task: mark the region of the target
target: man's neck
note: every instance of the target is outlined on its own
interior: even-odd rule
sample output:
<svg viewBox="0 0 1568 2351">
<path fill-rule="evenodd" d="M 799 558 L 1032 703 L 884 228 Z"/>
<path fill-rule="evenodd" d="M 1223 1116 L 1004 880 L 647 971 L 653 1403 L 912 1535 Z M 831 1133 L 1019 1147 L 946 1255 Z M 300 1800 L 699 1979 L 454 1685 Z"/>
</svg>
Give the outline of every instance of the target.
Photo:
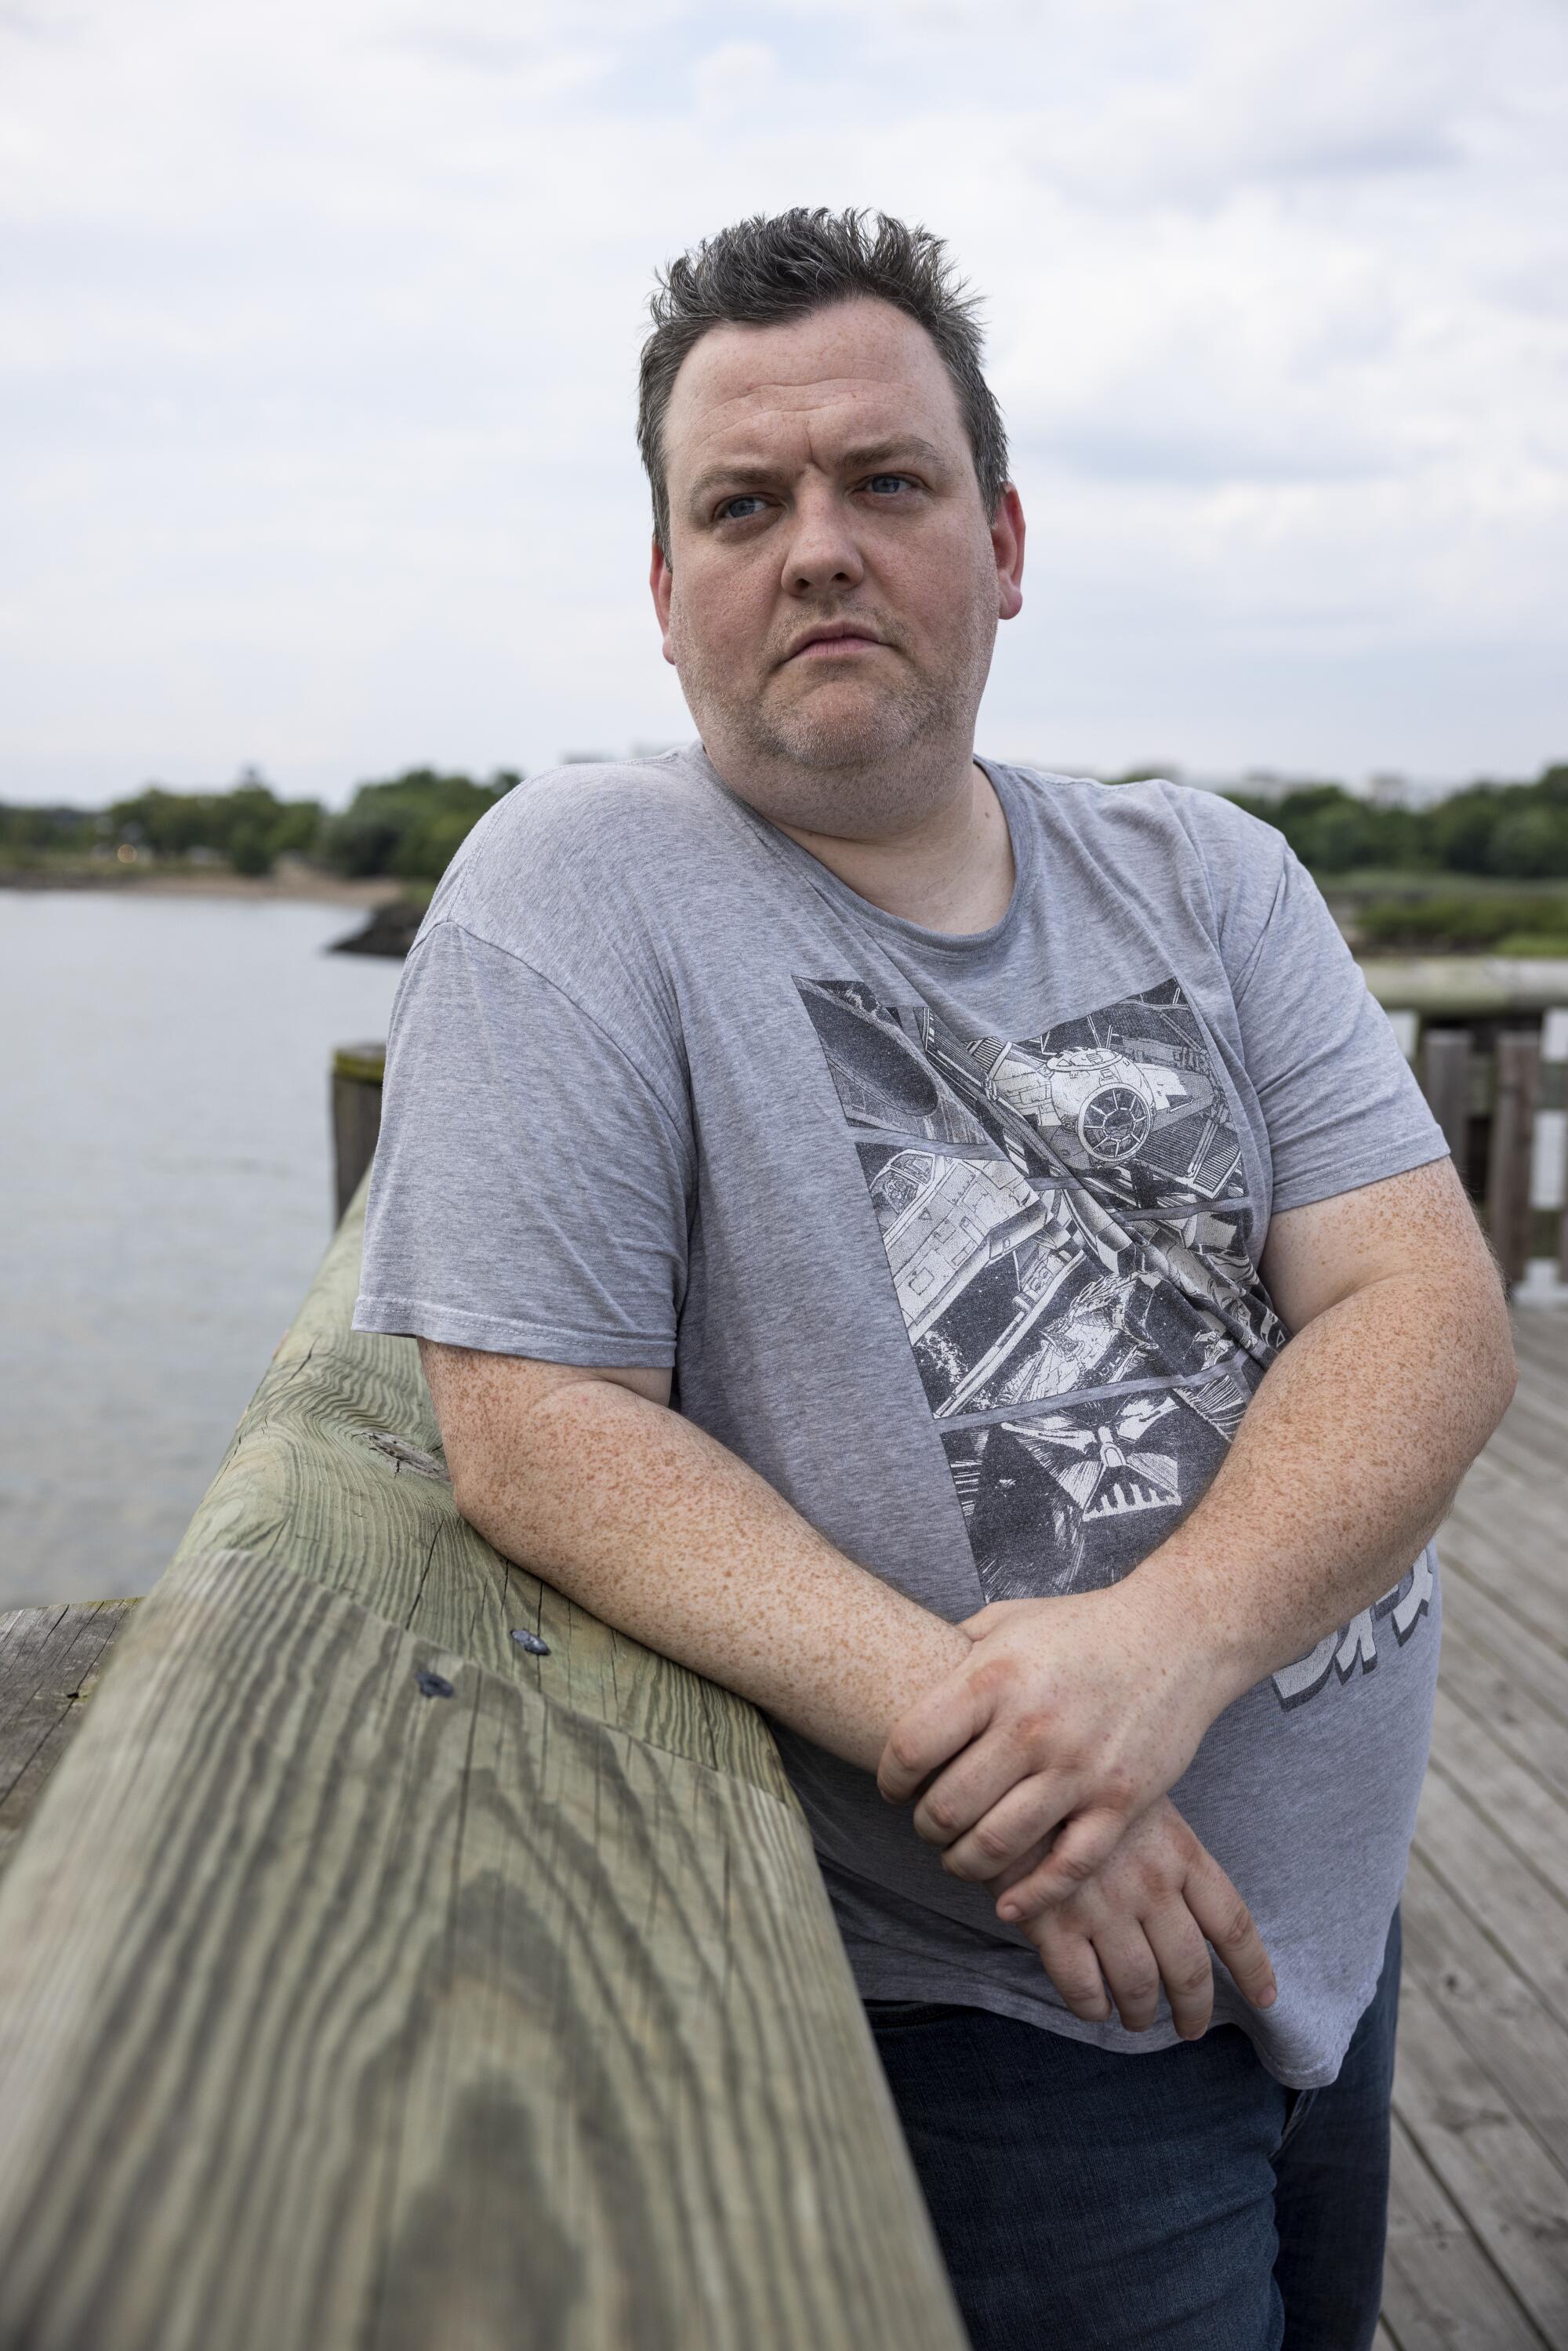
<svg viewBox="0 0 1568 2351">
<path fill-rule="evenodd" d="M 1007 820 L 994 787 L 981 767 L 971 760 L 964 786 L 918 822 L 895 835 L 869 840 L 817 833 L 782 823 L 779 827 L 872 905 L 926 928 L 958 935 L 987 930 L 1003 918 L 1012 897 L 1016 869 Z"/>
</svg>

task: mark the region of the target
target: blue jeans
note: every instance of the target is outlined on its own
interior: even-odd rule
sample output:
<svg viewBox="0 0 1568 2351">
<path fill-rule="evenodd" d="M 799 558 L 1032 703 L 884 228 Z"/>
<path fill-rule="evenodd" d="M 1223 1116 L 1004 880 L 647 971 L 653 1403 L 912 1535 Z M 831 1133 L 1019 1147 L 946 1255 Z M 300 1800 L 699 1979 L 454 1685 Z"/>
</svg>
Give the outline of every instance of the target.
<svg viewBox="0 0 1568 2351">
<path fill-rule="evenodd" d="M 1238 2027 L 1214 2028 L 1203 2040 L 1136 2055 L 1103 2051 L 1026 2022 L 961 2004 L 867 2001 L 867 2011 L 974 2351 L 1368 2351 L 1378 2318 L 1386 2221 L 1391 2095 L 1400 1960 L 1398 1912 L 1395 1913 L 1377 1991 L 1332 2086 L 1297 2094 L 1273 2079 Z"/>
</svg>

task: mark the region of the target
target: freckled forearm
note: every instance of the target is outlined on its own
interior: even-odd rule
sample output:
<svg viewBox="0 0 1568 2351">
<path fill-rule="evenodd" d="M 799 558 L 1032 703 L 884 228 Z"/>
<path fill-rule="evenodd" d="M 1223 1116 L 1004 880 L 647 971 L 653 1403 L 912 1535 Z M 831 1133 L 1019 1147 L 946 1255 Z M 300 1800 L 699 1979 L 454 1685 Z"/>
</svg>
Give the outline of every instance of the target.
<svg viewBox="0 0 1568 2351">
<path fill-rule="evenodd" d="M 604 1380 L 558 1388 L 535 1409 L 512 1444 L 488 1439 L 484 1460 L 458 1480 L 463 1510 L 502 1553 L 528 1565 L 601 1619 L 744 1696 L 840 1757 L 873 1771 L 893 1723 L 914 1699 L 970 1652 L 970 1637 L 838 1552 L 746 1464 L 677 1414 Z"/>
<path fill-rule="evenodd" d="M 1164 1607 L 1189 1649 L 1195 1638 L 1214 1665 L 1222 1705 L 1307 1650 L 1327 1632 L 1370 1605 L 1402 1577 L 1442 1520 L 1460 1479 L 1494 1428 L 1513 1390 L 1513 1361 L 1501 1300 L 1448 1290 L 1437 1278 L 1406 1275 L 1372 1285 L 1321 1313 L 1283 1350 L 1247 1409 L 1230 1451 L 1208 1492 L 1179 1529 L 1120 1587 L 1128 1604 Z"/>
</svg>

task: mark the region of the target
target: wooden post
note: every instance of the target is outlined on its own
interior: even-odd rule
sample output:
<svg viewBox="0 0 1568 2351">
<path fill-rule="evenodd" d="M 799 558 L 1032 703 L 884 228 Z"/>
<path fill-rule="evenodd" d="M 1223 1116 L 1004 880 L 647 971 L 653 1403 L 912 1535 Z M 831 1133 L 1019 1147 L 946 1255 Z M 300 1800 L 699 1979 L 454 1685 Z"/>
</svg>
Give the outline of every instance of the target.
<svg viewBox="0 0 1568 2351">
<path fill-rule="evenodd" d="M 1471 1077 L 1471 1050 L 1469 1031 L 1463 1029 L 1427 1028 L 1424 1037 L 1424 1090 L 1433 1115 L 1441 1129 L 1462 1181 L 1467 1177 Z"/>
<path fill-rule="evenodd" d="M 0 1880 L 0 2351 L 962 2351 L 963 2329 L 801 1814 L 762 1716 L 732 1694 L 612 1630 L 491 1549 L 456 1510 L 413 1341 L 352 1332 L 362 1217 L 347 1218 L 171 1570 L 127 1620 L 87 1714 Z"/>
<path fill-rule="evenodd" d="M 331 1073 L 331 1114 L 334 1149 L 335 1224 L 341 1221 L 372 1159 L 379 1134 L 385 1050 L 383 1042 L 338 1048 L 333 1056 Z"/>
<path fill-rule="evenodd" d="M 1506 1280 L 1511 1284 L 1524 1278 L 1531 1235 L 1530 1184 L 1533 1117 L 1541 1049 L 1536 1035 L 1528 1032 L 1502 1031 L 1497 1037 L 1487 1205 L 1490 1241 Z"/>
<path fill-rule="evenodd" d="M 1568 1282 L 1568 1008 L 1549 1008 L 1543 1016 L 1535 1123 L 1531 1194 L 1536 1217 L 1536 1248 L 1547 1261 L 1554 1260 L 1558 1282 Z"/>
</svg>

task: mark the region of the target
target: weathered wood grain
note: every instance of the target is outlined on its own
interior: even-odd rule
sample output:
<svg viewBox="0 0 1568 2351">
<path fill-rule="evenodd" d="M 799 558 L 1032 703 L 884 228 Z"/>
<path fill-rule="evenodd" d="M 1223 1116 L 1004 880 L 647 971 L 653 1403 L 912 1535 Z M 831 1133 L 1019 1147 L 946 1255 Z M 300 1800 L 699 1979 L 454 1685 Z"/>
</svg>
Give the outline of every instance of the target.
<svg viewBox="0 0 1568 2351">
<path fill-rule="evenodd" d="M 1515 1317 L 1514 1332 L 1516 1346 L 1521 1356 L 1529 1353 L 1541 1368 L 1542 1380 L 1562 1398 L 1568 1401 L 1568 1353 L 1563 1346 L 1560 1319 L 1554 1311 L 1540 1314 L 1522 1313 Z"/>
<path fill-rule="evenodd" d="M 1416 1848 L 1452 1900 L 1505 1951 L 1511 1962 L 1563 2028 L 1568 2029 L 1568 1898 L 1553 1887 L 1552 1877 L 1561 1868 L 1568 1841 L 1560 1832 L 1552 1846 L 1524 1854 L 1449 1776 L 1446 1761 L 1439 1761 L 1429 1772 L 1421 1800 Z"/>
<path fill-rule="evenodd" d="M 1568 1502 L 1568 1317 L 1514 1312 L 1521 1379 L 1516 1404 L 1469 1478 L 1437 1543 L 1444 1565 L 1443 1648 L 1431 1769 L 1423 1795 L 1405 1907 L 1406 1956 L 1396 2095 L 1395 2185 L 1384 2324 L 1397 2351 L 1510 2351 L 1516 2345 L 1568 2345 L 1568 1667 L 1560 1638 Z"/>
<path fill-rule="evenodd" d="M 1523 1277 L 1531 1234 L 1530 1193 L 1531 1146 L 1539 1080 L 1540 1047 L 1538 1035 L 1504 1029 L 1498 1035 L 1495 1047 L 1495 1084 L 1489 1152 L 1486 1208 L 1491 1244 L 1505 1276 L 1511 1283 Z"/>
<path fill-rule="evenodd" d="M 1531 1771 L 1540 1783 L 1568 1802 L 1568 1723 L 1520 1682 L 1509 1661 L 1499 1658 L 1458 1630 L 1446 1611 L 1439 1687 L 1475 1720 L 1484 1723 L 1490 1737 L 1507 1755 Z"/>
<path fill-rule="evenodd" d="M 1398 2056 L 1398 2113 L 1428 2166 L 1454 2200 L 1472 2234 L 1549 2343 L 1568 2343 L 1568 2219 L 1564 2212 L 1563 2176 L 1478 2064 L 1417 1979 L 1406 1981 L 1402 1996 Z"/>
<path fill-rule="evenodd" d="M 128 1599 L 43 1606 L 0 1614 L 0 1873 L 3 1869 L 78 1724 L 116 1635 L 135 1603 Z"/>
<path fill-rule="evenodd" d="M 1516 1870 L 1541 1882 L 1568 1907 L 1568 1809 L 1542 1778 L 1502 1748 L 1483 1721 L 1473 1718 L 1440 1686 L 1435 1717 L 1435 1760 L 1429 1778 L 1452 1788 L 1472 1817 L 1474 1844 L 1483 1855 L 1494 1839 L 1498 1846 L 1497 1864 L 1500 1872 L 1511 1860 Z M 1564 1954 L 1568 1957 L 1568 1909 L 1565 1906 L 1562 1928 Z"/>
<path fill-rule="evenodd" d="M 458 1514 L 448 1486 L 407 1468 L 369 1440 L 390 1435 L 439 1459 L 441 1441 L 413 1341 L 351 1332 L 362 1228 L 362 1194 L 336 1236 L 299 1315 L 277 1352 L 177 1555 L 230 1548 L 284 1559 L 382 1614 L 555 1700 L 788 1797 L 789 1788 L 767 1727 L 753 1708 L 579 1609 L 538 1578 L 502 1560 Z M 549 1657 L 529 1656 L 510 1637 L 514 1626 L 539 1633 L 550 1646 Z"/>
<path fill-rule="evenodd" d="M 1437 1544 L 1444 1570 L 1443 1607 L 1445 1639 L 1451 1628 L 1513 1680 L 1522 1697 L 1530 1699 L 1548 1714 L 1568 1722 L 1568 1658 L 1481 1579 L 1469 1572 L 1462 1558 L 1444 1552 L 1441 1532 Z"/>
<path fill-rule="evenodd" d="M 1467 1915 L 1417 1849 L 1412 1859 L 1403 1900 L 1406 1980 L 1418 1979 L 1477 2062 L 1563 2172 L 1568 2210 L 1568 2033 L 1500 1948 Z"/>
<path fill-rule="evenodd" d="M 1537 1501 L 1542 1498 L 1535 1489 L 1535 1476 L 1543 1461 L 1552 1462 L 1553 1447 L 1568 1437 L 1568 1392 L 1560 1396 L 1544 1381 L 1516 1335 L 1516 1354 L 1521 1373 L 1521 1385 L 1499 1434 L 1503 1443 L 1495 1458 L 1499 1473 L 1504 1477 L 1522 1471 L 1519 1489 Z M 1516 1313 L 1512 1322 L 1517 1334 L 1536 1318 Z M 1484 1458 L 1490 1468 L 1494 1458 L 1490 1449 Z"/>
<path fill-rule="evenodd" d="M 1457 2206 L 1431 2173 L 1418 2149 L 1396 2120 L 1383 2317 L 1401 2351 L 1561 2351 L 1542 2335 L 1470 2231 Z"/>
<path fill-rule="evenodd" d="M 1558 1649 L 1568 1646 L 1568 1576 L 1563 1573 L 1568 1535 L 1563 1518 L 1563 1498 L 1543 1482 L 1540 1491 L 1527 1486 L 1516 1468 L 1504 1473 L 1500 1465 L 1468 1484 L 1444 1531 L 1443 1555 L 1506 1604 L 1528 1626 Z M 1529 1457 L 1540 1477 L 1542 1463 L 1561 1447 L 1568 1447 L 1568 1432 L 1537 1442 Z"/>
<path fill-rule="evenodd" d="M 413 1343 L 351 1333 L 358 1215 L 346 1221 L 171 1570 L 136 1612 L 0 1887 L 0 2351 L 846 2351 L 874 2343 L 961 2351 L 963 2333 L 799 1809 L 761 1718 L 741 1701 L 600 1625 L 486 1546 L 455 1514 Z M 526 1654 L 511 1629 L 542 1632 L 549 1655 Z"/>
<path fill-rule="evenodd" d="M 1467 1168 L 1471 1092 L 1471 1040 L 1469 1029 L 1428 1027 L 1422 1039 L 1423 1082 L 1427 1102 L 1458 1168 Z"/>
<path fill-rule="evenodd" d="M 750 1783 L 557 1706 L 267 1559 L 188 1555 L 143 1606 L 0 1892 L 0 2064 L 8 2127 L 0 2145 L 0 2344 L 33 2351 L 249 2351 L 643 2346 L 958 2345 L 962 2340 L 798 1809 Z M 423 1695 L 418 1675 L 436 1674 L 453 1695 Z"/>
</svg>

